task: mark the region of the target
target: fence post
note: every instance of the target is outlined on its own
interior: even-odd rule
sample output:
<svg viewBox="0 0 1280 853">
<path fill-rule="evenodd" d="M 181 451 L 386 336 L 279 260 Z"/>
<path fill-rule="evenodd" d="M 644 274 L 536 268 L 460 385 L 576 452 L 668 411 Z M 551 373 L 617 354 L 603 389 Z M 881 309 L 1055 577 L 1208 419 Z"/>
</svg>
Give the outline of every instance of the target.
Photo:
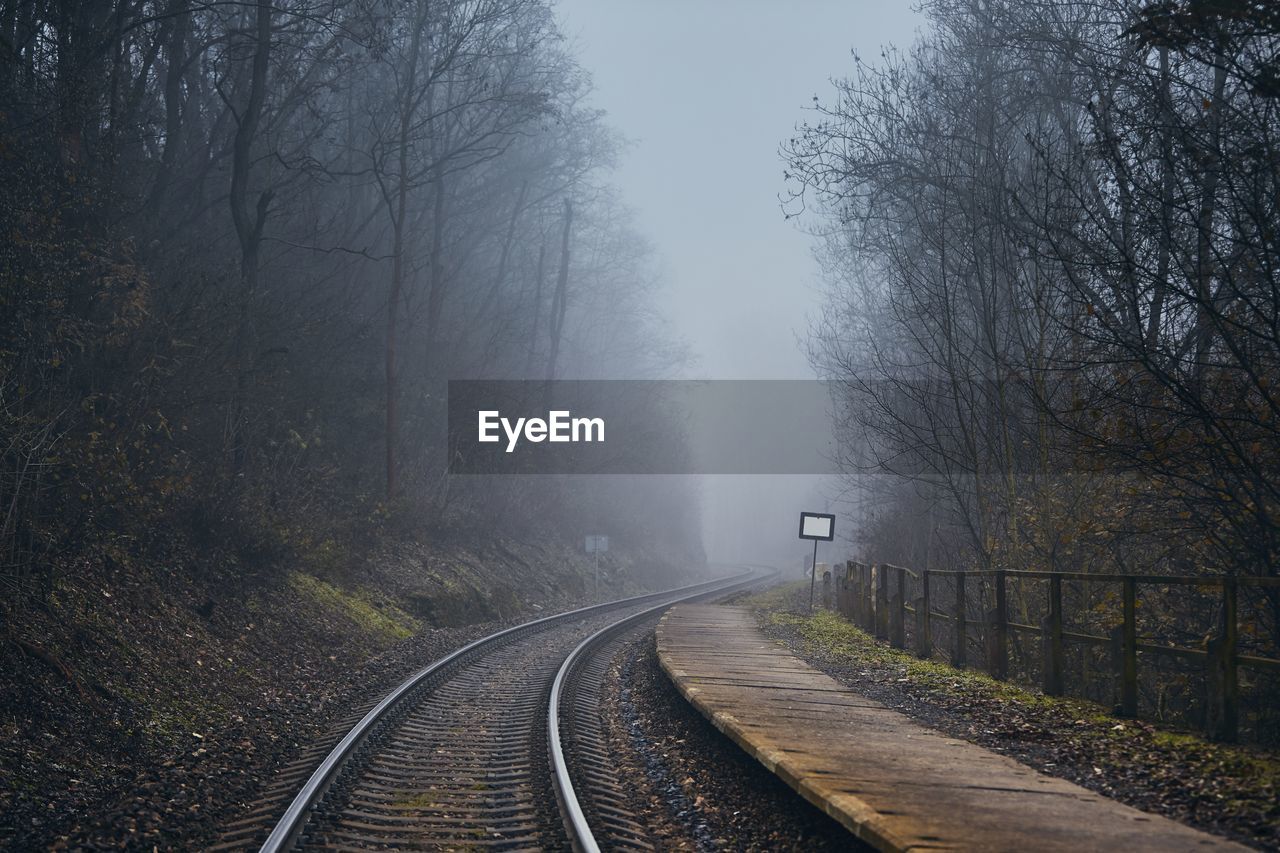
<svg viewBox="0 0 1280 853">
<path fill-rule="evenodd" d="M 1128 717 L 1136 717 L 1138 704 L 1137 683 L 1138 674 L 1137 665 L 1136 609 L 1136 579 L 1132 576 L 1126 576 L 1122 582 L 1123 614 L 1123 629 L 1121 641 L 1122 662 L 1121 667 L 1121 690 L 1120 715 Z"/>
<path fill-rule="evenodd" d="M 846 563 L 842 591 L 842 614 L 852 622 L 854 618 L 856 605 L 854 595 L 854 574 L 856 563 L 850 559 Z"/>
<path fill-rule="evenodd" d="M 1064 653 L 1063 630 L 1062 591 L 1061 577 L 1055 575 L 1050 578 L 1049 587 L 1049 607 L 1047 616 L 1043 624 L 1042 648 L 1043 690 L 1046 695 L 1061 696 L 1064 691 Z"/>
<path fill-rule="evenodd" d="M 870 616 L 872 612 L 871 601 L 872 589 L 871 589 L 869 572 L 867 564 L 860 563 L 858 567 L 858 585 L 859 590 L 858 611 L 858 624 L 864 630 L 870 630 Z"/>
<path fill-rule="evenodd" d="M 846 604 L 847 580 L 848 576 L 847 565 L 841 566 L 838 564 L 833 564 L 834 602 L 834 607 L 837 614 L 842 616 L 846 615 Z"/>
<path fill-rule="evenodd" d="M 1118 687 L 1122 681 L 1121 674 L 1123 667 L 1123 625 L 1113 625 L 1108 632 L 1108 650 L 1111 664 L 1112 682 L 1111 697 L 1113 705 L 1113 713 L 1119 715 L 1123 709 L 1118 696 Z"/>
<path fill-rule="evenodd" d="M 861 564 L 855 561 L 850 565 L 850 603 L 851 619 L 856 625 L 861 625 L 862 619 L 863 603 L 862 599 L 863 591 L 863 584 Z"/>
<path fill-rule="evenodd" d="M 889 621 L 888 588 L 886 564 L 881 564 L 873 567 L 876 605 L 875 610 L 875 635 L 877 639 L 887 640 L 889 636 Z"/>
<path fill-rule="evenodd" d="M 862 627 L 867 632 L 874 635 L 876 628 L 876 611 L 874 605 L 874 598 L 875 592 L 873 580 L 873 565 L 869 563 L 862 565 L 861 571 L 864 582 L 863 611 Z"/>
<path fill-rule="evenodd" d="M 928 659 L 932 654 L 931 626 L 930 609 L 930 573 L 927 568 L 921 571 L 921 594 L 916 600 L 916 650 L 917 656 L 923 659 Z"/>
<path fill-rule="evenodd" d="M 905 637 L 906 595 L 905 585 L 906 579 L 906 568 L 896 567 L 895 571 L 896 577 L 896 599 L 893 604 L 891 612 L 893 616 L 893 627 L 891 633 L 891 645 L 895 648 L 906 648 Z"/>
<path fill-rule="evenodd" d="M 1207 716 L 1207 732 L 1213 740 L 1232 742 L 1238 738 L 1238 679 L 1236 658 L 1238 642 L 1237 607 L 1237 586 L 1235 577 L 1223 577 L 1223 621 L 1220 634 L 1206 642 L 1210 712 Z"/>
<path fill-rule="evenodd" d="M 1005 680 L 1008 674 L 1007 621 L 1007 604 L 1005 582 L 1005 574 L 1003 570 L 996 570 L 994 575 L 995 593 L 995 604 L 992 621 L 992 629 L 989 641 L 989 667 L 991 675 L 998 680 Z"/>
<path fill-rule="evenodd" d="M 850 566 L 851 580 L 851 618 L 855 625 L 864 627 L 864 590 L 861 564 L 855 561 Z"/>
<path fill-rule="evenodd" d="M 1223 709 L 1224 739 L 1235 742 L 1238 732 L 1239 690 L 1237 664 L 1238 639 L 1237 602 L 1237 582 L 1235 577 L 1226 577 L 1223 582 L 1224 602 L 1224 660 Z"/>
<path fill-rule="evenodd" d="M 965 575 L 963 572 L 956 574 L 955 644 L 952 656 L 952 664 L 957 667 L 965 667 L 967 660 L 967 610 L 965 588 Z"/>
<path fill-rule="evenodd" d="M 861 578 L 859 564 L 855 561 L 849 561 L 848 568 L 849 584 L 848 603 L 850 620 L 856 625 L 860 623 L 861 609 Z"/>
</svg>

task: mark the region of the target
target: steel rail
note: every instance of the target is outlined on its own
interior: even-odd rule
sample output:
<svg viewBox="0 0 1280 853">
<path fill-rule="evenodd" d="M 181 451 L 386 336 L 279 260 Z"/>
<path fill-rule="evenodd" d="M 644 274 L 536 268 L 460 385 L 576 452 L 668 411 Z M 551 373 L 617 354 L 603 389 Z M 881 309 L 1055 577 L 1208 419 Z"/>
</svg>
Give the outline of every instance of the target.
<svg viewBox="0 0 1280 853">
<path fill-rule="evenodd" d="M 298 792 L 260 849 L 261 853 L 277 853 L 291 849 L 299 839 L 311 813 L 342 769 L 383 719 L 421 685 L 487 647 L 499 645 L 505 641 L 590 614 L 689 592 L 694 595 L 707 591 L 715 591 L 742 576 L 738 575 L 653 593 L 644 594 L 588 606 L 522 623 L 480 638 L 435 661 L 408 678 L 386 696 L 357 723 L 328 754 Z"/>
<path fill-rule="evenodd" d="M 563 661 L 553 681 L 548 702 L 547 725 L 549 751 L 555 793 L 567 831 L 574 849 L 583 853 L 600 853 L 601 849 L 574 786 L 562 737 L 560 708 L 571 672 L 593 652 L 615 635 L 679 603 L 706 596 L 728 594 L 760 584 L 771 576 L 752 573 L 751 577 L 741 580 L 727 579 L 723 587 L 696 592 L 672 601 L 667 601 L 624 618 L 600 630 L 581 641 Z"/>
</svg>

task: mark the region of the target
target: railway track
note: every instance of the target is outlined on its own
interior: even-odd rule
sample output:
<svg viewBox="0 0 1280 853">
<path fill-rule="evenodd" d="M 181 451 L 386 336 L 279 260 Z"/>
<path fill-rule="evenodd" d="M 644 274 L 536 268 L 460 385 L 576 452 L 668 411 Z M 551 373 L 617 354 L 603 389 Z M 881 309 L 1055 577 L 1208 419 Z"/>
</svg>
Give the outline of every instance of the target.
<svg viewBox="0 0 1280 853">
<path fill-rule="evenodd" d="M 607 664 L 620 645 L 653 624 L 665 608 L 678 601 L 721 597 L 761 582 L 757 572 L 717 581 L 589 607 L 516 626 L 476 641 L 424 668 L 368 709 L 327 754 L 319 747 L 288 768 L 257 808 L 227 829 L 218 848 L 274 851 L 297 849 L 454 849 L 472 847 L 503 849 L 651 849 L 644 831 L 628 812 L 624 784 L 614 773 L 604 741 L 598 702 Z"/>
</svg>

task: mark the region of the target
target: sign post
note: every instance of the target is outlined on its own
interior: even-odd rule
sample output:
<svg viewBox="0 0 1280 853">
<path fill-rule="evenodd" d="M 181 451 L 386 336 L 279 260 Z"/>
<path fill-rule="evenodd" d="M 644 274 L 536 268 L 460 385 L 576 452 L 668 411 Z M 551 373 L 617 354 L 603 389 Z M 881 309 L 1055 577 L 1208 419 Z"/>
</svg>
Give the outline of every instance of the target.
<svg viewBox="0 0 1280 853">
<path fill-rule="evenodd" d="M 809 607 L 809 614 L 813 612 L 814 587 L 816 580 L 816 555 L 819 541 L 832 541 L 834 537 L 834 514 L 802 512 L 800 516 L 799 538 L 813 540 L 814 544 L 811 568 L 811 581 Z"/>
<path fill-rule="evenodd" d="M 587 553 L 593 553 L 595 556 L 595 596 L 598 601 L 599 598 L 599 555 L 602 551 L 608 552 L 608 535 L 587 535 L 585 538 L 585 549 Z"/>
</svg>

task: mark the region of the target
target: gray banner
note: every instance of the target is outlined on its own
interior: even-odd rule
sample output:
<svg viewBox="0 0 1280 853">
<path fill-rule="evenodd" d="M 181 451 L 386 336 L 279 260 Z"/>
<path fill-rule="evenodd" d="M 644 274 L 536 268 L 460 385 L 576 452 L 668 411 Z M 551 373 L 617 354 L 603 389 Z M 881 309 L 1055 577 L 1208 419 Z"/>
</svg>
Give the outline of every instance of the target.
<svg viewBox="0 0 1280 853">
<path fill-rule="evenodd" d="M 525 381 L 453 380 L 448 385 L 449 471 L 458 474 L 824 474 L 833 471 L 834 445 L 828 383 L 802 380 L 691 380 Z"/>
</svg>

